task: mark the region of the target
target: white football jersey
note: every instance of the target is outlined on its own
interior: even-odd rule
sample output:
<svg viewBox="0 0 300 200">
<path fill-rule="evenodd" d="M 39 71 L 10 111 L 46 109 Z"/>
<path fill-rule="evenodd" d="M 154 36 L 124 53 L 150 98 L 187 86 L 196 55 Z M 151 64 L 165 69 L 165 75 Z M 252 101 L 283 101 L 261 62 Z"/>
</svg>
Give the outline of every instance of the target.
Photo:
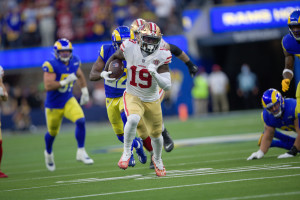
<svg viewBox="0 0 300 200">
<path fill-rule="evenodd" d="M 0 77 L 3 77 L 4 75 L 4 71 L 1 65 L 0 68 Z"/>
<path fill-rule="evenodd" d="M 143 56 L 139 45 L 136 41 L 132 40 L 125 40 L 122 44 L 120 48 L 123 52 L 125 58 L 127 62 L 127 73 L 126 92 L 133 95 L 138 96 L 142 101 L 147 102 L 151 102 L 156 101 L 159 97 L 159 90 L 158 85 L 156 81 L 150 74 L 147 69 L 150 64 L 154 64 L 157 70 L 161 65 L 166 64 L 170 64 L 172 56 L 170 51 L 162 48 L 157 49 L 155 52 L 146 57 Z"/>
<path fill-rule="evenodd" d="M 162 38 L 161 37 L 160 46 L 158 47 L 166 49 L 166 46 L 167 42 Z"/>
</svg>

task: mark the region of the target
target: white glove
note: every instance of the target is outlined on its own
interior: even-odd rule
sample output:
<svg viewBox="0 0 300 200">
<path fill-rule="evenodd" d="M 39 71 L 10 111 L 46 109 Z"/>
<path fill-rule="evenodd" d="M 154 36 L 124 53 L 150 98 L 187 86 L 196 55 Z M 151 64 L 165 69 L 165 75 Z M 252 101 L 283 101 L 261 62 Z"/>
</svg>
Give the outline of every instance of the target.
<svg viewBox="0 0 300 200">
<path fill-rule="evenodd" d="M 117 80 L 114 78 L 110 78 L 109 75 L 113 73 L 110 71 L 102 71 L 100 75 L 100 77 L 101 77 L 106 80 L 111 81 Z"/>
<path fill-rule="evenodd" d="M 247 158 L 247 160 L 260 159 L 264 156 L 264 151 L 263 153 L 260 149 L 256 152 L 252 153 L 250 157 Z"/>
<path fill-rule="evenodd" d="M 296 157 L 294 155 L 287 153 L 285 153 L 280 155 L 276 158 L 280 159 L 283 158 L 287 158 Z"/>
<path fill-rule="evenodd" d="M 64 86 L 76 80 L 77 80 L 77 75 L 76 77 L 75 73 L 73 73 L 68 76 L 67 77 L 67 78 L 59 82 L 61 86 Z"/>
<path fill-rule="evenodd" d="M 150 64 L 147 68 L 147 69 L 151 75 L 152 76 L 154 76 L 157 72 L 157 71 L 154 65 L 152 64 Z"/>
<path fill-rule="evenodd" d="M 85 87 L 81 89 L 82 94 L 80 100 L 80 105 L 84 105 L 88 103 L 89 101 L 89 93 L 87 87 Z"/>
</svg>

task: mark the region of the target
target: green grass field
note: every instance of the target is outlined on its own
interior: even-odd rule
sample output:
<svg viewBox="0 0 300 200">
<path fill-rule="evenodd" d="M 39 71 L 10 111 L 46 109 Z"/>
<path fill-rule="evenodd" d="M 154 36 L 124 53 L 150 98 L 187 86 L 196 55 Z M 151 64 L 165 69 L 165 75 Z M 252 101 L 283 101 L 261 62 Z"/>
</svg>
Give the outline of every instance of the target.
<svg viewBox="0 0 300 200">
<path fill-rule="evenodd" d="M 72 129 L 63 127 L 54 144 L 54 151 L 56 166 L 56 172 L 48 172 L 44 163 L 44 133 L 32 134 L 3 134 L 4 144 L 4 153 L 1 170 L 7 174 L 10 178 L 0 180 L 0 200 L 73 199 L 145 200 L 201 199 L 227 200 L 244 199 L 268 199 L 277 200 L 288 199 L 292 200 L 300 199 L 300 158 L 277 159 L 277 155 L 287 151 L 273 147 L 261 160 L 246 161 L 247 157 L 253 152 L 258 150 L 257 141 L 262 130 L 263 125 L 260 119 L 260 111 L 255 112 L 232 113 L 228 115 L 211 116 L 204 118 L 192 118 L 185 122 L 181 122 L 176 119 L 167 119 L 165 123 L 175 142 L 175 149 L 170 153 L 163 152 L 163 159 L 167 172 L 167 176 L 159 178 L 155 176 L 154 170 L 149 169 L 149 161 L 144 165 L 140 164 L 135 155 L 137 163 L 135 167 L 122 170 L 118 168 L 117 163 L 121 155 L 122 146 L 117 140 L 110 126 L 105 124 L 87 124 L 86 150 L 94 160 L 96 164 L 88 166 L 76 161 L 75 157 L 77 146 Z"/>
</svg>

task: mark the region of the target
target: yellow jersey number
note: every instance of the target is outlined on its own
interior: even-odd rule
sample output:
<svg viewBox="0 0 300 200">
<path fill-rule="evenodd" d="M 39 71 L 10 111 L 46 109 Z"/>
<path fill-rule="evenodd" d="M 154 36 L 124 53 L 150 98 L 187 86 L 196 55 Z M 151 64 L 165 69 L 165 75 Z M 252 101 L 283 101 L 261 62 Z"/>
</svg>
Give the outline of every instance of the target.
<svg viewBox="0 0 300 200">
<path fill-rule="evenodd" d="M 121 77 L 115 81 L 106 81 L 105 79 L 105 84 L 111 87 L 118 88 L 126 88 L 126 84 L 122 84 L 127 78 L 127 68 L 124 68 L 125 75 Z"/>
<path fill-rule="evenodd" d="M 74 84 L 74 82 L 72 82 L 68 84 L 63 87 L 59 88 L 58 91 L 62 93 L 64 93 L 68 91 L 71 92 L 72 88 Z M 61 74 L 61 76 L 60 81 L 65 79 L 71 74 Z"/>
</svg>

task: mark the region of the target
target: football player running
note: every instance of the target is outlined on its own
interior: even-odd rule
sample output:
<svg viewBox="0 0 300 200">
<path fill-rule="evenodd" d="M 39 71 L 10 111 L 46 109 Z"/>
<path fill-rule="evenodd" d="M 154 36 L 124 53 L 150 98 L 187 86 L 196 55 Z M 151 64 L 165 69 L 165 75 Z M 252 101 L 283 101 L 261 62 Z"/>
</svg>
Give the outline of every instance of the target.
<svg viewBox="0 0 300 200">
<path fill-rule="evenodd" d="M 282 42 L 283 51 L 285 56 L 285 69 L 283 70 L 282 91 L 286 92 L 289 88 L 290 83 L 294 75 L 293 72 L 295 61 L 295 56 L 297 56 L 299 60 L 300 56 L 300 10 L 294 10 L 290 15 L 288 19 L 289 33 L 283 37 Z M 298 82 L 296 93 L 297 106 L 296 107 L 296 112 L 298 115 L 298 119 L 300 116 L 300 86 Z M 297 137 L 296 141 L 300 144 L 300 137 Z M 300 150 L 300 146 L 296 146 L 297 150 Z"/>
<path fill-rule="evenodd" d="M 5 87 L 3 83 L 4 70 L 3 69 L 1 65 L 0 67 L 0 101 L 7 101 L 8 99 L 8 95 Z M 2 143 L 2 139 L 1 124 L 1 120 L 0 123 L 0 166 L 1 168 L 1 163 L 3 152 Z M 0 178 L 7 178 L 8 176 L 2 172 L 1 171 L 0 169 Z"/>
<path fill-rule="evenodd" d="M 119 79 L 115 80 L 111 79 L 108 76 L 105 80 L 104 84 L 105 88 L 107 113 L 109 120 L 118 139 L 123 143 L 124 141 L 124 126 L 127 120 L 126 115 L 124 111 L 123 94 L 125 90 L 126 86 L 127 74 L 126 62 L 124 62 L 124 73 Z M 99 55 L 96 61 L 93 65 L 89 78 L 92 81 L 97 81 L 110 74 L 112 72 L 103 71 L 105 64 L 111 55 L 117 51 L 119 47 L 125 39 L 134 39 L 134 35 L 127 26 L 121 26 L 113 31 L 112 36 L 112 44 L 102 45 Z M 138 156 L 139 161 L 144 165 L 147 161 L 147 157 L 143 149 L 143 141 L 139 138 L 134 138 L 132 145 L 132 149 L 135 148 Z M 131 158 L 128 166 L 135 167 L 135 162 L 133 153 L 131 153 Z"/>
<path fill-rule="evenodd" d="M 188 56 L 181 49 L 174 45 L 166 43 L 162 37 L 160 44 L 160 48 L 162 48 L 170 50 L 172 54 L 179 58 L 184 62 L 185 62 L 189 69 L 190 75 L 193 77 L 196 73 L 198 71 L 198 67 L 193 64 L 190 60 Z M 162 127 L 163 145 L 166 152 L 170 152 L 172 151 L 174 147 L 174 143 L 169 133 L 165 127 L 163 122 Z M 139 34 L 138 34 L 140 27 L 141 27 L 147 22 L 143 19 L 140 18 L 133 21 L 130 28 L 134 32 L 136 40 L 138 41 L 139 39 Z M 164 90 L 160 89 L 159 93 L 160 95 L 161 102 L 163 101 L 164 95 L 165 94 Z M 146 145 L 150 147 L 151 148 L 146 150 L 151 151 L 152 151 L 151 145 Z M 150 140 L 145 142 L 145 145 L 148 141 L 150 144 Z"/>
<path fill-rule="evenodd" d="M 270 147 L 277 147 L 287 149 L 290 151 L 286 153 L 277 157 L 282 158 L 294 157 L 298 153 L 299 145 L 298 141 L 296 142 L 295 138 L 280 132 L 276 128 L 287 131 L 294 131 L 299 135 L 300 133 L 297 116 L 295 116 L 296 103 L 296 99 L 288 98 L 284 99 L 279 91 L 271 88 L 264 92 L 262 99 L 262 104 L 264 109 L 262 113 L 262 119 L 264 123 L 264 132 L 260 138 L 259 143 L 260 149 L 256 152 L 252 153 L 247 160 L 257 159 L 261 159 L 268 151 Z M 277 140 L 272 139 L 275 137 Z"/>
<path fill-rule="evenodd" d="M 127 76 L 126 89 L 123 96 L 124 103 L 127 120 L 124 130 L 124 151 L 117 165 L 122 169 L 127 169 L 130 158 L 130 148 L 138 128 L 139 129 L 138 133 L 141 138 L 145 138 L 150 136 L 153 149 L 153 154 L 152 159 L 157 177 L 158 176 L 166 176 L 166 171 L 161 157 L 163 144 L 163 139 L 161 134 L 162 126 L 162 112 L 160 103 L 158 86 L 165 90 L 169 90 L 171 87 L 171 79 L 168 65 L 171 61 L 172 56 L 169 50 L 160 48 L 159 47 L 161 40 L 161 36 L 160 28 L 154 23 L 150 22 L 144 24 L 139 31 L 139 41 L 131 40 L 125 40 L 117 51 L 110 57 L 105 66 L 105 71 L 107 71 L 109 65 L 112 60 L 116 59 L 127 60 Z"/>
<path fill-rule="evenodd" d="M 54 171 L 55 167 L 54 156 L 52 150 L 53 143 L 56 136 L 59 132 L 63 117 L 64 117 L 75 123 L 76 127 L 75 131 L 75 135 L 77 142 L 78 149 L 77 150 L 76 159 L 86 164 L 93 164 L 94 162 L 87 154 L 84 147 L 86 134 L 84 113 L 81 107 L 75 98 L 72 93 L 73 89 L 73 84 L 77 79 L 82 93 L 80 101 L 81 106 L 89 102 L 89 95 L 85 78 L 83 73 L 80 68 L 81 62 L 78 56 L 72 54 L 73 48 L 71 42 L 66 39 L 60 39 L 55 42 L 54 47 L 55 58 L 52 59 L 43 63 L 42 68 L 44 72 L 44 83 L 47 94 L 45 104 L 45 108 L 47 127 L 47 132 L 45 135 L 45 140 L 46 148 L 44 152 L 46 166 L 49 171 Z"/>
</svg>

